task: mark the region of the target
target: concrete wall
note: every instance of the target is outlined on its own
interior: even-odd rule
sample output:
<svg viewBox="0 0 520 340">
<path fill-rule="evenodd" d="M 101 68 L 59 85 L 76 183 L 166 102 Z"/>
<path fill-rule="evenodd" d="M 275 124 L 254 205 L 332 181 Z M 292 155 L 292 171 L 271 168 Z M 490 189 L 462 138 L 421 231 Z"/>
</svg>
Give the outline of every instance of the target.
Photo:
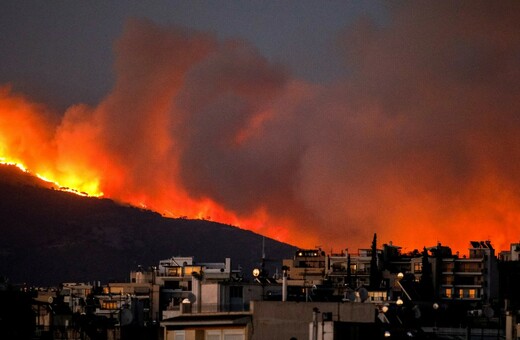
<svg viewBox="0 0 520 340">
<path fill-rule="evenodd" d="M 285 340 L 289 340 L 292 336 L 299 340 L 305 340 L 309 339 L 309 324 L 313 319 L 313 308 L 318 308 L 320 311 L 319 318 L 320 322 L 322 313 L 332 312 L 332 321 L 358 322 L 369 323 L 375 322 L 375 307 L 372 303 L 338 302 L 290 302 L 268 301 L 253 301 L 251 304 L 251 310 L 253 315 L 252 340 L 276 339 Z"/>
<path fill-rule="evenodd" d="M 202 304 L 201 312 L 218 312 L 219 292 L 219 287 L 217 283 L 203 283 L 201 289 L 201 294 L 197 298 Z"/>
</svg>

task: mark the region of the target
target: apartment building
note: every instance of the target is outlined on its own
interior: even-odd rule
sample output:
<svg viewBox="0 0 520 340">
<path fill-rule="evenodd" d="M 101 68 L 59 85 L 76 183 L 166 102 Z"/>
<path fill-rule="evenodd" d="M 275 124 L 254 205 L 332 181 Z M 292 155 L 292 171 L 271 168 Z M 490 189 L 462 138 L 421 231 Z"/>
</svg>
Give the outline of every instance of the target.
<svg viewBox="0 0 520 340">
<path fill-rule="evenodd" d="M 442 300 L 458 300 L 488 303 L 494 299 L 498 298 L 498 262 L 495 255 L 495 251 L 490 241 L 470 241 L 469 256 L 438 256 L 435 252 L 435 248 L 431 248 L 434 254 L 430 259 L 433 269 L 434 276 L 437 280 L 435 287 L 438 295 Z"/>
</svg>

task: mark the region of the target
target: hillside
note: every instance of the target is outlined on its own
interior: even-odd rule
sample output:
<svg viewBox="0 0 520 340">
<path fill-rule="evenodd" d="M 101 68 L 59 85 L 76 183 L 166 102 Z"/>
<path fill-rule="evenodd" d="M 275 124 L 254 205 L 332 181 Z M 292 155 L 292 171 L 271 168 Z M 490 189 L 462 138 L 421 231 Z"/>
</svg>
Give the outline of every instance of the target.
<svg viewBox="0 0 520 340">
<path fill-rule="evenodd" d="M 36 285 L 53 285 L 63 282 L 81 282 L 99 280 L 103 282 L 111 280 L 128 281 L 129 273 L 139 265 L 145 267 L 157 264 L 159 260 L 175 256 L 194 256 L 196 261 L 223 262 L 226 257 L 231 257 L 233 269 L 241 266 L 247 275 L 259 263 L 262 253 L 262 236 L 239 228 L 210 221 L 166 218 L 154 212 L 120 204 L 108 199 L 86 197 L 51 189 L 50 185 L 12 166 L 0 165 L 0 276 L 6 277 L 13 283 L 25 282 Z M 281 259 L 292 257 L 295 247 L 265 237 L 265 250 L 268 257 L 278 261 L 276 266 L 281 267 Z"/>
</svg>

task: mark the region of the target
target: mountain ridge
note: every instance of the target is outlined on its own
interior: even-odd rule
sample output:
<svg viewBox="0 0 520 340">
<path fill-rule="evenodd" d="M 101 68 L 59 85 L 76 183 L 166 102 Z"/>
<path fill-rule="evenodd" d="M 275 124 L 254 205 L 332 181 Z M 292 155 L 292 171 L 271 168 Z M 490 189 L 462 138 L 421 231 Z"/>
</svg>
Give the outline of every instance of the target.
<svg viewBox="0 0 520 340">
<path fill-rule="evenodd" d="M 118 203 L 106 198 L 86 197 L 54 189 L 52 183 L 45 182 L 11 165 L 0 165 L 0 275 L 18 283 L 26 282 L 33 285 L 54 285 L 65 282 L 112 281 L 128 282 L 129 272 L 136 269 L 138 265 L 145 267 L 155 265 L 161 260 L 175 256 L 194 256 L 196 262 L 223 262 L 226 257 L 231 257 L 233 270 L 240 266 L 246 276 L 261 262 L 263 239 L 267 256 L 280 268 L 282 258 L 292 257 L 296 247 L 268 238 L 250 231 L 212 221 L 168 218 L 152 211 Z"/>
</svg>

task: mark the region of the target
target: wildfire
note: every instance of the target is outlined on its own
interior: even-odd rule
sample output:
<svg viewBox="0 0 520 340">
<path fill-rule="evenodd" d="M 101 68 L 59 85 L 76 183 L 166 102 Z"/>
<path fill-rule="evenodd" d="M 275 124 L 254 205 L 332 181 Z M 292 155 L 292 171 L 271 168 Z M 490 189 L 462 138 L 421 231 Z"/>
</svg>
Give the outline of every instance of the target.
<svg viewBox="0 0 520 340">
<path fill-rule="evenodd" d="M 100 132 L 95 121 L 100 113 L 84 106 L 76 106 L 69 109 L 62 120 L 53 122 L 44 106 L 32 102 L 24 96 L 12 93 L 10 87 L 2 87 L 0 91 L 0 164 L 11 165 L 48 183 L 55 189 L 83 196 L 100 197 L 104 196 L 145 209 L 155 210 L 168 217 L 181 217 L 216 221 L 268 233 L 274 238 L 284 241 L 287 235 L 280 230 L 274 231 L 266 221 L 266 215 L 241 218 L 210 198 L 205 197 L 194 200 L 178 183 L 174 176 L 169 178 L 169 173 L 163 173 L 166 164 L 170 163 L 173 170 L 177 166 L 166 159 L 159 159 L 155 165 L 144 159 L 150 172 L 142 175 L 146 181 L 136 182 L 132 173 L 118 162 L 118 155 L 112 154 L 111 150 L 98 141 Z M 165 136 L 163 141 L 159 139 L 158 149 L 170 143 Z M 150 130 L 154 135 L 152 140 L 157 139 L 156 130 Z"/>
<path fill-rule="evenodd" d="M 209 34 L 155 25 L 149 21 L 131 20 L 115 45 L 115 76 L 113 89 L 95 106 L 77 104 L 57 114 L 4 86 L 0 90 L 0 161 L 14 164 L 74 193 L 105 197 L 162 213 L 167 216 L 210 220 L 230 224 L 305 248 L 320 244 L 338 249 L 368 247 L 375 231 L 381 243 L 391 241 L 407 250 L 442 243 L 464 253 L 471 239 L 490 239 L 497 249 L 506 249 L 518 236 L 520 221 L 520 157 L 518 68 L 520 20 L 501 21 L 500 16 L 509 17 L 508 10 L 497 8 L 491 15 L 485 10 L 464 11 L 440 9 L 433 11 L 423 6 L 397 6 L 388 13 L 394 18 L 381 26 L 367 19 L 354 24 L 338 38 L 349 64 L 335 82 L 317 84 L 291 76 L 287 69 L 266 59 L 245 41 L 222 41 Z"/>
<path fill-rule="evenodd" d="M 73 186 L 69 186 L 80 181 L 72 179 L 66 182 L 71 184 L 67 185 L 63 185 L 58 181 L 48 177 L 35 173 L 31 172 L 26 166 L 19 162 L 11 160 L 6 157 L 0 157 L 0 164 L 5 165 L 14 166 L 26 173 L 34 176 L 45 182 L 52 184 L 54 188 L 61 191 L 68 192 L 81 196 L 88 197 L 102 197 L 103 193 L 98 191 L 96 183 L 78 186 L 78 188 L 92 188 L 92 190 L 85 191 L 81 189 L 77 189 Z"/>
</svg>

